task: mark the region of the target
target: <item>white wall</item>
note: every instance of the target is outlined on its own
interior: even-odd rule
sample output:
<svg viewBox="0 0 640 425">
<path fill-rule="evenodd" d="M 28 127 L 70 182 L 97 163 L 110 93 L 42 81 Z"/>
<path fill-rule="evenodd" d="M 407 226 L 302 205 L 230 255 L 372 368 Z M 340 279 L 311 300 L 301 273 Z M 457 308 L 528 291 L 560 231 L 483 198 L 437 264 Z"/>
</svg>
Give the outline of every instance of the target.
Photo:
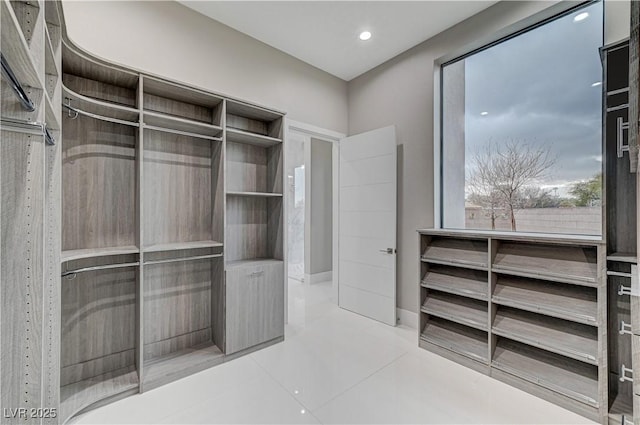
<svg viewBox="0 0 640 425">
<path fill-rule="evenodd" d="M 498 32 L 555 4 L 549 1 L 510 1 L 497 4 L 440 34 L 403 53 L 348 83 L 349 106 L 349 134 L 351 135 L 394 124 L 397 129 L 397 142 L 399 146 L 398 187 L 398 269 L 397 283 L 398 308 L 417 312 L 418 281 L 417 242 L 416 229 L 432 227 L 434 223 L 434 174 L 433 170 L 434 130 L 434 61 Z M 606 16 L 605 43 L 608 44 L 628 36 L 629 16 L 628 12 L 629 2 L 606 0 Z"/>
<path fill-rule="evenodd" d="M 347 83 L 342 80 L 200 14 L 176 2 L 159 1 L 76 1 L 64 0 L 63 6 L 69 38 L 80 47 L 104 59 L 144 71 L 287 112 L 288 118 L 345 133 L 347 128 Z"/>
</svg>

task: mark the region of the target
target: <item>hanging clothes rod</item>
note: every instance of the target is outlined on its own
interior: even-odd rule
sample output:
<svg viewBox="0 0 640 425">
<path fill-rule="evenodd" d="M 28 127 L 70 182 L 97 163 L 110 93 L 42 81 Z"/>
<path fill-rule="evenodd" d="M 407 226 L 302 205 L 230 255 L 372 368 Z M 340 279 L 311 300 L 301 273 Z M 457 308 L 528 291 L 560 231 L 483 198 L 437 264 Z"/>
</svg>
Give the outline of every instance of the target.
<svg viewBox="0 0 640 425">
<path fill-rule="evenodd" d="M 93 271 L 113 269 L 132 267 L 141 265 L 139 262 L 130 262 L 132 263 L 112 264 L 82 268 L 73 270 L 65 271 L 61 274 L 62 277 L 66 277 L 71 276 L 70 279 L 75 278 L 75 275 L 79 273 Z"/>
<path fill-rule="evenodd" d="M 196 256 L 189 257 L 185 257 L 169 259 L 159 260 L 145 261 L 143 265 L 149 265 L 169 263 L 173 262 L 186 261 L 206 259 L 217 258 L 222 257 L 223 254 L 212 254 L 208 255 Z"/>
<path fill-rule="evenodd" d="M 135 127 L 139 127 L 139 123 L 135 122 L 131 122 L 114 118 L 106 117 L 101 115 L 95 114 L 78 109 L 68 104 L 63 103 L 62 106 L 68 110 L 69 114 L 69 118 L 74 119 L 81 115 L 100 120 L 120 124 L 127 125 Z M 70 102 L 70 99 L 67 100 Z"/>
<path fill-rule="evenodd" d="M 11 85 L 13 90 L 15 94 L 18 98 L 26 111 L 31 112 L 35 111 L 35 105 L 26 93 L 4 56 L 0 52 L 0 59 L 2 71 L 2 75 L 6 78 Z"/>
<path fill-rule="evenodd" d="M 1 118 L 0 123 L 1 127 L 8 127 L 17 129 L 21 131 L 26 131 L 35 134 L 44 136 L 45 142 L 49 145 L 55 145 L 56 141 L 46 124 L 46 123 L 27 121 L 19 120 L 8 118 Z"/>
<path fill-rule="evenodd" d="M 612 112 L 629 108 L 629 104 L 623 104 L 613 107 L 611 107 L 607 108 L 607 112 Z"/>
</svg>

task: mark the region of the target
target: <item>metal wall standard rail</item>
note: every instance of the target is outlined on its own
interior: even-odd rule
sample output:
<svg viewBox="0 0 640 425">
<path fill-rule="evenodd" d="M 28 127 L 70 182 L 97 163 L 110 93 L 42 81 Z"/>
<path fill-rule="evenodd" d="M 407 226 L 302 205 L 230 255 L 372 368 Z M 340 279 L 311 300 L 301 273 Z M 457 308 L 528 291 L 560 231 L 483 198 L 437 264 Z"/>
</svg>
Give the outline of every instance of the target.
<svg viewBox="0 0 640 425">
<path fill-rule="evenodd" d="M 2 71 L 2 75 L 6 78 L 11 85 L 14 92 L 20 101 L 26 111 L 30 112 L 36 111 L 35 105 L 26 93 L 24 89 L 11 68 L 4 56 L 0 52 L 0 59 Z"/>
</svg>

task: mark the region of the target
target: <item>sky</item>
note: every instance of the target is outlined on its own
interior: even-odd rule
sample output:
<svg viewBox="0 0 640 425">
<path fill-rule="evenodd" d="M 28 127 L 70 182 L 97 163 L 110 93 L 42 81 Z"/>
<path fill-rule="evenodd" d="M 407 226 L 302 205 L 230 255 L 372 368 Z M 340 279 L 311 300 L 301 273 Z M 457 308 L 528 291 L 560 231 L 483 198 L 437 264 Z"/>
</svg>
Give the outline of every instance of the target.
<svg viewBox="0 0 640 425">
<path fill-rule="evenodd" d="M 464 59 L 465 63 L 465 147 L 467 162 L 467 175 L 471 170 L 470 157 L 489 143 L 499 144 L 511 140 L 537 145 L 549 146 L 555 165 L 540 184 L 548 188 L 558 187 L 559 196 L 567 196 L 570 183 L 588 179 L 601 171 L 602 163 L 602 86 L 591 86 L 602 79 L 602 68 L 598 49 L 603 45 L 603 2 L 599 2 L 562 18 Z M 576 22 L 573 17 L 583 12 L 590 13 L 586 19 Z"/>
</svg>

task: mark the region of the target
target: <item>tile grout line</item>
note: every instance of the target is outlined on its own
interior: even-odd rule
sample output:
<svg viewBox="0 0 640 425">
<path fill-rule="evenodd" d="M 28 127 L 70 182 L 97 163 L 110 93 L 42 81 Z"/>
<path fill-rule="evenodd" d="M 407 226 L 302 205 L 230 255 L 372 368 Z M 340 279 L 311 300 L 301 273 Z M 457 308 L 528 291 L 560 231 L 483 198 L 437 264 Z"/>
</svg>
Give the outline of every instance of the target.
<svg viewBox="0 0 640 425">
<path fill-rule="evenodd" d="M 304 408 L 305 412 L 312 416 L 319 424 L 323 424 L 312 412 L 308 407 L 299 400 L 282 384 L 264 367 L 256 360 L 253 357 L 253 353 L 249 355 L 249 356 L 253 362 L 257 364 L 259 368 L 263 370 L 267 376 L 271 379 L 280 387 L 284 390 L 286 394 L 290 396 L 295 402 Z"/>
<path fill-rule="evenodd" d="M 390 366 L 395 362 L 399 360 L 405 356 L 409 354 L 409 351 L 405 351 L 404 353 L 377 369 L 365 377 L 328 400 L 319 406 L 314 410 L 316 411 L 324 407 L 334 400 L 343 395 L 347 392 L 370 378 L 374 375 Z"/>
</svg>

